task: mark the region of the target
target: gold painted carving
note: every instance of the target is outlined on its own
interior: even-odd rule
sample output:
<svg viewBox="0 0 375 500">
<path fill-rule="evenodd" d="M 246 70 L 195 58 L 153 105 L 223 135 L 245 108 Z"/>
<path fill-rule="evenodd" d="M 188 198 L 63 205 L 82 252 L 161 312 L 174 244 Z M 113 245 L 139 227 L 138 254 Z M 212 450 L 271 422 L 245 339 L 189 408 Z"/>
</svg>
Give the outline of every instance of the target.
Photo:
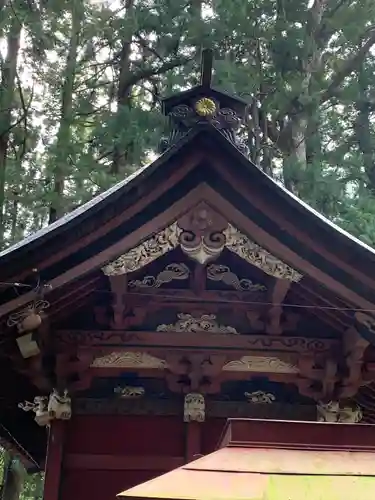
<svg viewBox="0 0 375 500">
<path fill-rule="evenodd" d="M 157 327 L 156 331 L 161 332 L 185 332 L 198 333 L 205 332 L 223 334 L 238 334 L 237 330 L 230 326 L 219 325 L 216 318 L 216 315 L 212 314 L 203 314 L 199 317 L 195 317 L 191 314 L 178 313 L 178 322 L 172 324 L 162 324 Z"/>
<path fill-rule="evenodd" d="M 128 285 L 129 289 L 138 288 L 158 288 L 162 285 L 170 282 L 176 280 L 184 280 L 188 278 L 190 274 L 190 270 L 185 264 L 181 263 L 173 263 L 166 266 L 167 267 L 156 276 L 146 276 L 141 280 L 133 280 L 129 281 Z"/>
<path fill-rule="evenodd" d="M 241 359 L 232 361 L 226 364 L 223 369 L 225 371 L 235 371 L 269 373 L 298 373 L 299 371 L 297 366 L 283 361 L 276 357 L 247 356 L 243 356 Z"/>
<path fill-rule="evenodd" d="M 105 356 L 97 358 L 94 360 L 91 366 L 99 368 L 115 367 L 124 368 L 134 368 L 157 369 L 164 369 L 167 363 L 163 360 L 155 357 L 143 352 L 113 352 Z"/>
<path fill-rule="evenodd" d="M 252 403 L 271 404 L 276 400 L 276 397 L 271 393 L 267 393 L 263 391 L 259 390 L 251 393 L 245 392 L 244 394 L 248 401 L 248 402 Z"/>
<path fill-rule="evenodd" d="M 264 285 L 260 284 L 255 284 L 249 279 L 244 278 L 240 279 L 235 273 L 231 272 L 228 266 L 212 264 L 207 267 L 207 279 L 214 281 L 221 281 L 225 284 L 231 286 L 235 289 L 239 291 L 262 292 L 266 291 L 267 289 Z"/>
<path fill-rule="evenodd" d="M 143 387 L 139 386 L 125 386 L 123 387 L 119 386 L 114 389 L 114 393 L 119 395 L 120 398 L 127 399 L 131 399 L 140 398 L 144 396 L 145 394 L 145 390 Z"/>
<path fill-rule="evenodd" d="M 198 115 L 203 116 L 208 116 L 213 115 L 215 114 L 217 110 L 217 106 L 215 102 L 211 99 L 207 97 L 204 97 L 200 99 L 195 103 L 195 109 Z"/>
<path fill-rule="evenodd" d="M 179 246 L 188 257 L 200 263 L 205 264 L 217 258 L 222 252 L 225 247 L 250 264 L 259 268 L 267 274 L 277 278 L 297 282 L 302 279 L 302 274 L 283 262 L 242 233 L 211 208 L 208 204 L 202 202 L 196 207 L 169 226 L 119 257 L 102 268 L 103 273 L 110 276 L 134 272 Z"/>
<path fill-rule="evenodd" d="M 301 280 L 303 276 L 297 271 L 292 268 L 251 240 L 229 223 L 228 226 L 224 232 L 226 239 L 226 247 L 231 251 L 249 263 L 259 268 L 265 273 L 276 278 L 297 282 Z"/>
</svg>

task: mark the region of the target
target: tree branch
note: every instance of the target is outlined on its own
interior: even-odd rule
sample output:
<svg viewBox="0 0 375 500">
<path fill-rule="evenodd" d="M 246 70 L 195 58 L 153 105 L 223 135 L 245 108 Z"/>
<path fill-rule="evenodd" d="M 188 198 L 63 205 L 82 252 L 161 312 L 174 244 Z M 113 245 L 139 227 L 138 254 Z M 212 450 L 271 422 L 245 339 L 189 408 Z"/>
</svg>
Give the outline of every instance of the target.
<svg viewBox="0 0 375 500">
<path fill-rule="evenodd" d="M 338 89 L 341 85 L 345 78 L 353 72 L 366 56 L 371 48 L 375 43 L 375 27 L 370 30 L 371 35 L 365 43 L 361 46 L 357 52 L 352 55 L 349 59 L 342 64 L 341 69 L 335 74 L 327 88 L 320 96 L 320 102 L 323 103 L 333 97 Z"/>
</svg>

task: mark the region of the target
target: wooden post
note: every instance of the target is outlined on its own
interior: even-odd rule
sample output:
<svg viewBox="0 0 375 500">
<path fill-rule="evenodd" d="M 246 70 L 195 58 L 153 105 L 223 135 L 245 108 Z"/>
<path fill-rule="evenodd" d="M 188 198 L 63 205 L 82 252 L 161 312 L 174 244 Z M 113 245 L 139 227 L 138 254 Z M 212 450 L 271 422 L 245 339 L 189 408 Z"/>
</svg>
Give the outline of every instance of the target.
<svg viewBox="0 0 375 500">
<path fill-rule="evenodd" d="M 186 464 L 200 457 L 201 453 L 201 430 L 202 424 L 195 421 L 190 422 L 186 423 L 186 437 L 185 452 L 185 456 Z"/>
<path fill-rule="evenodd" d="M 66 425 L 66 421 L 54 420 L 51 424 L 49 431 L 45 472 L 44 490 L 43 495 L 43 500 L 59 500 L 59 494 L 61 475 L 63 456 L 63 449 Z"/>
</svg>

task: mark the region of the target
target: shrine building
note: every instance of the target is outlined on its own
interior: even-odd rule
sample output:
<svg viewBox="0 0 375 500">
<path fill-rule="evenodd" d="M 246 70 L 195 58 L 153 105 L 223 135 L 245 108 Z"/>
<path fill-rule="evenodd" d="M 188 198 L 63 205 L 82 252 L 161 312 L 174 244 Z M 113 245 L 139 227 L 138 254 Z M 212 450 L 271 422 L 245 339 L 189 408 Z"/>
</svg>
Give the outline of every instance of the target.
<svg viewBox="0 0 375 500">
<path fill-rule="evenodd" d="M 120 493 L 169 472 L 204 460 L 249 441 L 256 447 L 288 442 L 288 448 L 315 446 L 316 451 L 331 447 L 356 451 L 375 450 L 375 342 L 375 251 L 324 218 L 253 164 L 240 134 L 248 103 L 211 87 L 212 58 L 209 50 L 204 52 L 200 85 L 163 100 L 163 112 L 171 124 L 168 137 L 162 140 L 159 158 L 64 217 L 0 253 L 1 384 L 0 429 L 1 444 L 19 456 L 29 470 L 46 469 L 44 500 L 113 500 Z M 129 490 L 129 496 L 147 498 L 148 493 Z M 333 460 L 338 476 L 345 468 L 342 462 Z M 296 454 L 285 470 L 300 462 Z M 366 465 L 361 474 L 375 475 Z M 253 418 L 253 427 L 240 423 Z"/>
</svg>

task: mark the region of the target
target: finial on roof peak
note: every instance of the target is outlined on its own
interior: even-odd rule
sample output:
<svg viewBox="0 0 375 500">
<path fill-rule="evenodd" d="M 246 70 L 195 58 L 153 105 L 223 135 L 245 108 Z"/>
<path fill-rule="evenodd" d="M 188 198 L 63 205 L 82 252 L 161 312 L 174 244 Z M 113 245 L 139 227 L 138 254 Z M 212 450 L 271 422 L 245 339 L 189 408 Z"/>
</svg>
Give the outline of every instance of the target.
<svg viewBox="0 0 375 500">
<path fill-rule="evenodd" d="M 212 49 L 207 49 L 207 48 L 202 50 L 201 61 L 201 86 L 206 88 L 210 88 L 212 79 L 213 61 L 214 55 Z"/>
<path fill-rule="evenodd" d="M 178 93 L 162 100 L 164 114 L 170 118 L 171 130 L 169 138 L 161 141 L 160 147 L 161 153 L 175 143 L 184 135 L 192 129 L 198 127 L 213 127 L 221 131 L 223 135 L 241 151 L 246 154 L 247 149 L 238 138 L 235 132 L 241 123 L 248 103 L 241 99 L 215 89 L 211 85 L 213 66 L 213 50 L 207 48 L 202 50 L 201 61 L 201 75 L 200 84 L 186 91 Z"/>
</svg>

